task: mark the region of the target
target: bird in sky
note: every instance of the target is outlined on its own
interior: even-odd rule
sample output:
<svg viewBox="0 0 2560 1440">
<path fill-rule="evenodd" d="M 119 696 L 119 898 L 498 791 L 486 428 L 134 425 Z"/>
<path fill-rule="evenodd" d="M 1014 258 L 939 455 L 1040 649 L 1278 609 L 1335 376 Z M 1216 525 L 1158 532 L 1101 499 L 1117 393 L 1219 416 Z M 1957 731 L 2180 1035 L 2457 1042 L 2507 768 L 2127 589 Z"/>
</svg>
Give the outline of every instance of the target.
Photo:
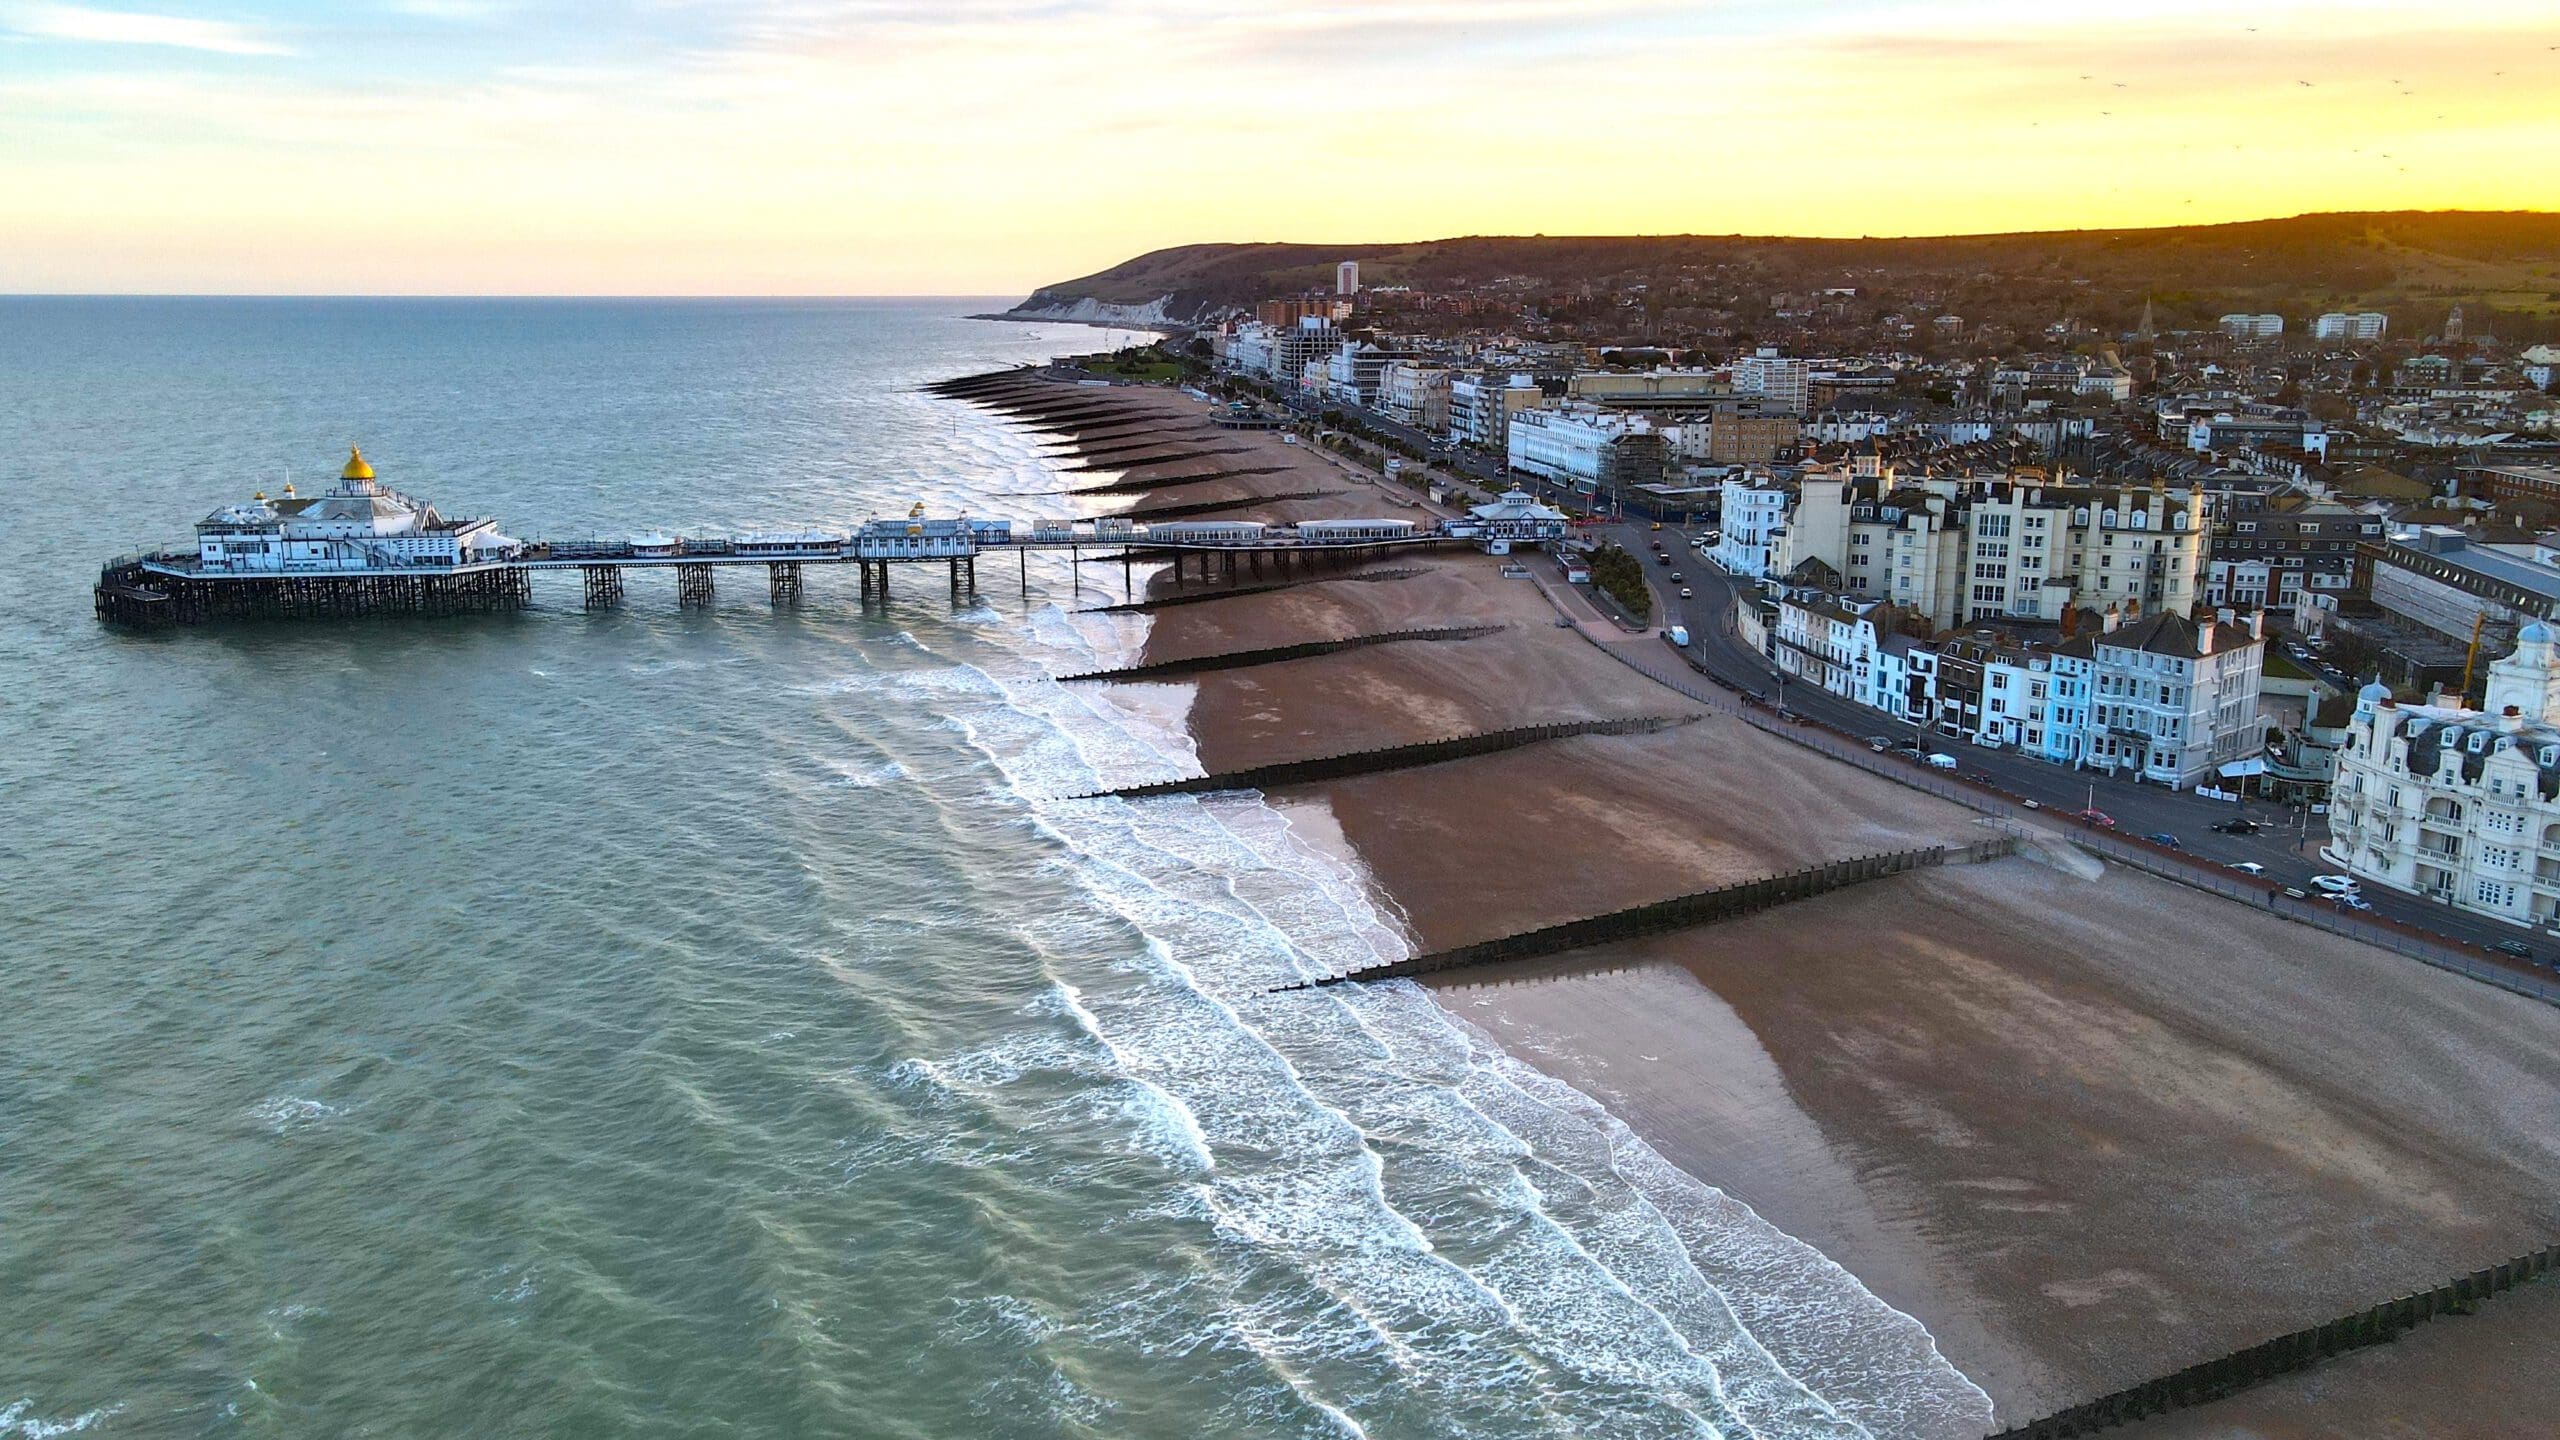
<svg viewBox="0 0 2560 1440">
<path fill-rule="evenodd" d="M 2312 82 L 2305 80 L 2297 80 L 2297 84 L 2304 88 L 2315 88 Z"/>
</svg>

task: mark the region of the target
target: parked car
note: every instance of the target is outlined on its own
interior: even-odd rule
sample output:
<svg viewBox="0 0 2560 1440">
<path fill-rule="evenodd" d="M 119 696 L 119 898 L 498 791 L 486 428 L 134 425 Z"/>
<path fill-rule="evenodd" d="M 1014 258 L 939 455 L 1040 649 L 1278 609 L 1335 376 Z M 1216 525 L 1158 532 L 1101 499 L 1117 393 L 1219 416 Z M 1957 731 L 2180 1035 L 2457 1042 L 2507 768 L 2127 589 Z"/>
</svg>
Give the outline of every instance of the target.
<svg viewBox="0 0 2560 1440">
<path fill-rule="evenodd" d="M 2265 875 L 2265 866 L 2257 862 L 2238 862 L 2231 864 L 2227 867 L 2237 872 L 2255 877 Z"/>
<path fill-rule="evenodd" d="M 2360 883 L 2353 877 L 2342 874 L 2328 874 L 2312 876 L 2310 884 L 2325 893 L 2331 895 L 2354 894 L 2360 892 Z"/>
<path fill-rule="evenodd" d="M 2357 894 L 2332 894 L 2328 898 L 2344 909 L 2352 911 L 2371 911 L 2373 906 Z"/>
<path fill-rule="evenodd" d="M 2298 901 L 2307 899 L 2308 897 L 2305 891 L 2297 887 L 2286 887 L 2280 892 L 2285 898 Z"/>
<path fill-rule="evenodd" d="M 2259 822 L 2242 817 L 2216 822 L 2209 827 L 2215 832 L 2232 835 L 2251 835 L 2262 827 Z"/>
<path fill-rule="evenodd" d="M 2530 962 L 2534 959 L 2534 952 L 2530 947 L 2517 940 L 2507 939 L 2490 943 L 2486 948 L 2492 951 Z"/>
<path fill-rule="evenodd" d="M 1870 749 L 1875 752 L 1882 753 L 1893 747 L 1894 743 L 1890 738 L 1883 736 L 1870 736 L 1865 738 Z"/>
<path fill-rule="evenodd" d="M 1942 753 L 1932 753 L 1926 756 L 1927 763 L 1934 768 L 1951 771 L 1958 768 L 1958 763 L 1953 755 Z"/>
<path fill-rule="evenodd" d="M 2142 837 L 2150 842 L 2172 850 L 2183 850 L 2182 844 L 2174 834 L 2166 832 L 2154 832 Z"/>
<path fill-rule="evenodd" d="M 2095 808 L 2088 808 L 2076 813 L 2077 817 L 2088 823 L 2105 828 L 2115 828 L 2117 823 L 2113 817 Z"/>
</svg>

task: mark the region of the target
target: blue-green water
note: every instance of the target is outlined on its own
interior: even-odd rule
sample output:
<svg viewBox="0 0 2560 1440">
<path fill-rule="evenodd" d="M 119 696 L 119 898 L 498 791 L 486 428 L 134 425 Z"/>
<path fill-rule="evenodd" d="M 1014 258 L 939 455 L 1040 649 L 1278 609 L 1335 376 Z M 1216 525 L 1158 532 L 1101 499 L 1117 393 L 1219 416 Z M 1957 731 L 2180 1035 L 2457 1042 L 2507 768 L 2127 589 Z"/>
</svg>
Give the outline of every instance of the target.
<svg viewBox="0 0 2560 1440">
<path fill-rule="evenodd" d="M 0 877 L 0 1435 L 1441 1436 L 1923 1433 L 1967 1424 L 1980 1398 L 1837 1268 L 1665 1165 L 1584 1098 L 1511 1062 L 1410 989 L 1256 999 L 1316 957 L 1401 948 L 1360 883 L 1255 796 L 1062 805 L 1051 794 L 1188 769 L 1179 687 L 1061 688 L 1046 677 L 1127 654 L 1143 620 L 1076 614 L 1063 562 L 1035 561 L 1027 598 L 990 568 L 985 600 L 956 611 L 929 576 L 866 615 L 849 576 L 816 572 L 796 609 L 735 583 L 710 612 L 679 612 L 661 577 L 635 577 L 621 610 L 585 614 L 563 578 L 525 615 L 119 634 L 89 616 L 95 565 L 253 490 L 325 483 L 353 440 L 392 485 L 520 535 L 845 525 L 913 502 L 1012 514 L 997 494 L 1058 484 L 1036 438 L 915 386 L 1109 338 L 960 319 L 961 302 L 657 303 L 0 300 Z"/>
</svg>

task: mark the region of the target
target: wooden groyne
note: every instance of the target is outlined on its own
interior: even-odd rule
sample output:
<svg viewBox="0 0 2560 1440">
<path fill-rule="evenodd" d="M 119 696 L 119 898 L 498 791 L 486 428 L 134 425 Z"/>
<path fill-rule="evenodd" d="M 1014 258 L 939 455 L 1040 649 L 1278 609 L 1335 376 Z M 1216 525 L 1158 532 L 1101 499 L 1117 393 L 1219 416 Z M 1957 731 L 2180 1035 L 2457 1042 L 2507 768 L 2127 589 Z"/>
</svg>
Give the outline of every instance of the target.
<svg viewBox="0 0 2560 1440">
<path fill-rule="evenodd" d="M 1222 511 L 1292 501 L 1328 498 L 1353 493 L 1347 489 L 1336 488 L 1250 495 L 1224 500 L 1189 502 L 1136 508 L 1120 513 L 1116 518 L 1145 523 L 1212 514 Z"/>
<path fill-rule="evenodd" d="M 1089 473 L 1105 471 L 1121 471 L 1157 465 L 1251 453 L 1253 447 L 1232 445 L 1181 450 L 1159 455 L 1093 460 L 1063 468 L 1066 473 Z"/>
<path fill-rule="evenodd" d="M 2099 1432 L 2131 1421 L 2213 1401 L 2350 1351 L 2386 1343 L 2435 1317 L 2470 1314 L 2483 1301 L 2560 1268 L 2560 1243 L 2454 1278 L 2429 1290 L 2400 1296 L 2328 1322 L 2291 1333 L 2073 1407 L 1995 1435 L 1991 1440 L 2055 1440 Z"/>
<path fill-rule="evenodd" d="M 1550 723 L 1284 762 L 1183 779 L 1111 788 L 1065 797 L 1070 799 L 1139 798 L 1250 789 L 1263 789 L 1396 771 L 1500 752 L 1564 738 L 1651 733 L 1700 718 L 1693 714 Z"/>
<path fill-rule="evenodd" d="M 1607 943 L 1669 933 L 1732 918 L 1922 868 L 1993 860 L 2015 852 L 2015 838 L 2002 837 L 1961 846 L 1924 847 L 1834 861 L 1441 951 L 1344 971 L 1274 987 L 1272 994 L 1350 982 L 1382 981 L 1537 958 Z"/>
<path fill-rule="evenodd" d="M 1477 638 L 1502 629 L 1497 624 L 1380 633 L 1218 653 L 1060 676 L 1061 681 L 1138 681 L 1256 666 L 1380 645 L 1414 642 L 1455 641 Z"/>
<path fill-rule="evenodd" d="M 1084 460 L 1101 460 L 1200 438 L 1206 432 L 1195 426 L 1187 425 L 1172 429 L 1159 425 L 1151 425 L 1141 439 L 1114 433 L 1099 442 L 1083 436 L 1068 444 L 1067 453 L 1053 458 L 1074 458 Z"/>
<path fill-rule="evenodd" d="M 1293 467 L 1272 465 L 1266 466 L 1240 467 L 1204 473 L 1143 479 L 1130 479 L 1045 493 L 1079 496 L 1093 496 L 1140 493 L 1241 477 L 1285 472 Z"/>
<path fill-rule="evenodd" d="M 1424 567 L 1392 567 L 1347 574 L 1319 576 L 1266 583 L 1237 585 L 1154 597 L 1091 608 L 1091 613 L 1145 613 L 1167 608 L 1332 583 L 1392 581 L 1406 579 L 1425 573 Z"/>
</svg>

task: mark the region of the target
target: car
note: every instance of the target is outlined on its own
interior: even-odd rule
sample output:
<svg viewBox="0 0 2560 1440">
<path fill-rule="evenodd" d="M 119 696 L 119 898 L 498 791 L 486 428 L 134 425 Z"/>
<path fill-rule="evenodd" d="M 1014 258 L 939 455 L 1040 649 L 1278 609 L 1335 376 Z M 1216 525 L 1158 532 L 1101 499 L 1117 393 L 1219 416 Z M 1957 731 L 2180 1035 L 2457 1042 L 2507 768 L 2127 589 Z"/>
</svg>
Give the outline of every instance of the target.
<svg viewBox="0 0 2560 1440">
<path fill-rule="evenodd" d="M 2251 835 L 2261 828 L 2260 822 L 2243 818 L 2237 818 L 2213 823 L 2209 828 L 2216 833 L 2232 835 Z"/>
<path fill-rule="evenodd" d="M 2077 818 L 2093 825 L 2105 828 L 2115 828 L 2117 823 L 2113 817 L 2095 808 L 2088 808 L 2076 813 Z"/>
<path fill-rule="evenodd" d="M 1679 598 L 1686 599 L 1694 598 L 1694 593 L 1692 589 L 1684 587 L 1679 590 Z"/>
<path fill-rule="evenodd" d="M 1685 577 L 1680 571 L 1673 571 L 1669 578 L 1675 583 L 1682 582 Z"/>
<path fill-rule="evenodd" d="M 1892 748 L 1894 743 L 1888 736 L 1869 736 L 1864 739 L 1871 750 L 1877 753 L 1882 753 Z"/>
<path fill-rule="evenodd" d="M 1910 738 L 1902 738 L 1892 741 L 1888 748 L 1895 752 L 1908 752 L 1916 755 L 1920 752 L 1922 747 L 1917 740 Z"/>
<path fill-rule="evenodd" d="M 1650 529 L 1655 532 L 1661 531 L 1664 528 L 1660 522 L 1655 522 L 1651 524 Z"/>
<path fill-rule="evenodd" d="M 2297 887 L 2285 887 L 2280 893 L 2287 899 L 2299 901 L 2308 899 L 2307 893 Z"/>
<path fill-rule="evenodd" d="M 2025 809 L 2032 810 L 2039 810 L 2043 807 L 2040 802 L 2032 798 L 2027 798 L 2020 802 Z"/>
<path fill-rule="evenodd" d="M 2373 910 L 2371 903 L 2354 894 L 2334 894 L 2326 897 L 2343 909 L 2362 912 Z"/>
<path fill-rule="evenodd" d="M 2150 842 L 2172 850 L 2183 850 L 2182 844 L 2174 834 L 2166 832 L 2153 832 L 2142 837 Z"/>
<path fill-rule="evenodd" d="M 2310 884 L 2328 895 L 2354 894 L 2360 892 L 2360 883 L 2353 877 L 2342 874 L 2313 875 Z"/>
<path fill-rule="evenodd" d="M 1933 768 L 1952 771 L 1958 768 L 1958 763 L 1953 755 L 1942 753 L 1931 753 L 1926 756 L 1926 762 Z"/>
<path fill-rule="evenodd" d="M 2530 962 L 2534 959 L 2534 952 L 2530 947 L 2517 940 L 2507 939 L 2490 943 L 2486 948 L 2494 952 Z"/>
<path fill-rule="evenodd" d="M 2237 872 L 2252 876 L 2262 876 L 2265 872 L 2265 866 L 2257 862 L 2239 862 L 2231 864 L 2227 867 Z"/>
</svg>

